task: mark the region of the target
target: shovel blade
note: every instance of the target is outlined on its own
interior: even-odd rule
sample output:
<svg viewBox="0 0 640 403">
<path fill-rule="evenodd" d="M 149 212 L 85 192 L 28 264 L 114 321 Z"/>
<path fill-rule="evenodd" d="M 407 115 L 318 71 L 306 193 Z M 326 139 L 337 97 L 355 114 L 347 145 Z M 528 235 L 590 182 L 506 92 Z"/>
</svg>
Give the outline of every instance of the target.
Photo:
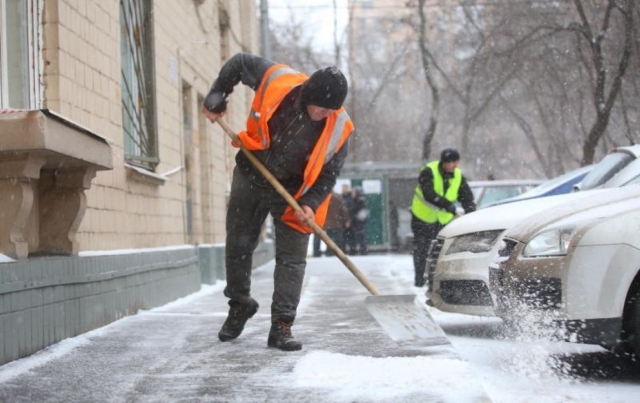
<svg viewBox="0 0 640 403">
<path fill-rule="evenodd" d="M 365 302 L 366 308 L 392 339 L 402 345 L 407 345 L 425 347 L 451 344 L 443 330 L 434 320 L 427 310 L 425 305 L 418 300 L 416 295 L 381 295 L 366 297 Z"/>
</svg>

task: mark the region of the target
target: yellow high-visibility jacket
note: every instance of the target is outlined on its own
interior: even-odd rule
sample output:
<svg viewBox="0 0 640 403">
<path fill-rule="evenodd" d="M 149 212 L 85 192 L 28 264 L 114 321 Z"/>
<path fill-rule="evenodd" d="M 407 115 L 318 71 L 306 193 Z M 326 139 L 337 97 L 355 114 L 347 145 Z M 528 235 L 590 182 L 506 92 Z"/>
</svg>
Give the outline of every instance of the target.
<svg viewBox="0 0 640 403">
<path fill-rule="evenodd" d="M 448 223 L 454 218 L 454 214 L 444 210 L 425 200 L 422 190 L 419 184 L 415 188 L 414 196 L 412 202 L 411 210 L 414 215 L 421 220 L 427 223 L 433 223 L 438 222 L 444 225 Z M 451 202 L 457 201 L 459 191 L 462 181 L 462 174 L 460 169 L 456 168 L 446 193 L 444 191 L 444 180 L 438 168 L 439 161 L 435 160 L 428 163 L 421 168 L 421 171 L 425 169 L 431 169 L 433 176 L 433 183 L 435 193 Z"/>
</svg>

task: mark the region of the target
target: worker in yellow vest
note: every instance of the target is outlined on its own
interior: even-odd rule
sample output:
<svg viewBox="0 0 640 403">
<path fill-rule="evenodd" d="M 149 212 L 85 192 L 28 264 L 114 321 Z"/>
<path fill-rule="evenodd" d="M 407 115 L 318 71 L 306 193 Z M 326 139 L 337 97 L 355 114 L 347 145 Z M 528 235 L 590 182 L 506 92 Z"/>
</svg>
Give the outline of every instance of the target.
<svg viewBox="0 0 640 403">
<path fill-rule="evenodd" d="M 460 156 L 458 150 L 447 148 L 441 151 L 440 160 L 431 161 L 422 167 L 414 194 L 411 208 L 412 214 L 411 226 L 413 234 L 413 256 L 415 276 L 415 287 L 423 287 L 426 281 L 425 272 L 429 248 L 439 231 L 455 217 L 457 212 L 455 202 L 459 201 L 466 214 L 476 210 L 473 194 L 466 180 L 458 166 Z"/>
</svg>

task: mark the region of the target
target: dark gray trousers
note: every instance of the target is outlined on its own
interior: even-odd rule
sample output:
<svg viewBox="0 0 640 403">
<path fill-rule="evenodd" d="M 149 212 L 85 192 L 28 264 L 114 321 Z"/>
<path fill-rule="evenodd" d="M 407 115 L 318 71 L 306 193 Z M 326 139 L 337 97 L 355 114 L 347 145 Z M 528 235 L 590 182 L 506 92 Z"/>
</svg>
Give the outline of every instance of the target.
<svg viewBox="0 0 640 403">
<path fill-rule="evenodd" d="M 299 303 L 305 271 L 309 235 L 300 233 L 285 224 L 279 219 L 287 206 L 286 201 L 272 188 L 259 187 L 248 180 L 237 167 L 234 171 L 230 197 L 226 220 L 226 267 L 227 285 L 223 293 L 233 302 L 243 302 L 250 298 L 252 261 L 252 255 L 258 244 L 261 227 L 270 212 L 274 219 L 276 254 L 275 260 L 274 287 L 271 309 L 272 322 L 276 320 L 287 322 L 293 322 L 296 316 L 296 310 Z"/>
<path fill-rule="evenodd" d="M 417 282 L 422 280 L 425 276 L 427 258 L 430 245 L 432 240 L 436 239 L 438 232 L 444 228 L 444 226 L 438 222 L 434 223 L 428 223 L 424 222 L 412 215 L 411 226 L 414 238 L 413 241 L 413 256 L 415 276 L 415 281 Z"/>
</svg>

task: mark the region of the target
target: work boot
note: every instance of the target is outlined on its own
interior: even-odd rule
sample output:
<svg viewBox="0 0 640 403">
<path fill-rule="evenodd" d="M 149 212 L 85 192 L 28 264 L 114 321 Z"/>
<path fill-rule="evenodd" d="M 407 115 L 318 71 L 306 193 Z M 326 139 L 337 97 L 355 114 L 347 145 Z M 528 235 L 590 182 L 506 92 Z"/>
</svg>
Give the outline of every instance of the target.
<svg viewBox="0 0 640 403">
<path fill-rule="evenodd" d="M 236 338 L 241 334 L 248 319 L 252 317 L 257 311 L 260 305 L 254 299 L 250 298 L 249 302 L 242 304 L 234 301 L 230 303 L 230 308 L 228 316 L 226 320 L 218 334 L 219 340 L 225 342 Z"/>
<path fill-rule="evenodd" d="M 302 344 L 294 339 L 291 330 L 292 324 L 285 322 L 276 320 L 271 327 L 268 338 L 268 347 L 274 347 L 284 351 L 296 351 L 302 349 Z"/>
<path fill-rule="evenodd" d="M 426 282 L 426 278 L 424 277 L 420 278 L 416 278 L 414 284 L 415 287 L 422 287 L 424 286 Z"/>
</svg>

